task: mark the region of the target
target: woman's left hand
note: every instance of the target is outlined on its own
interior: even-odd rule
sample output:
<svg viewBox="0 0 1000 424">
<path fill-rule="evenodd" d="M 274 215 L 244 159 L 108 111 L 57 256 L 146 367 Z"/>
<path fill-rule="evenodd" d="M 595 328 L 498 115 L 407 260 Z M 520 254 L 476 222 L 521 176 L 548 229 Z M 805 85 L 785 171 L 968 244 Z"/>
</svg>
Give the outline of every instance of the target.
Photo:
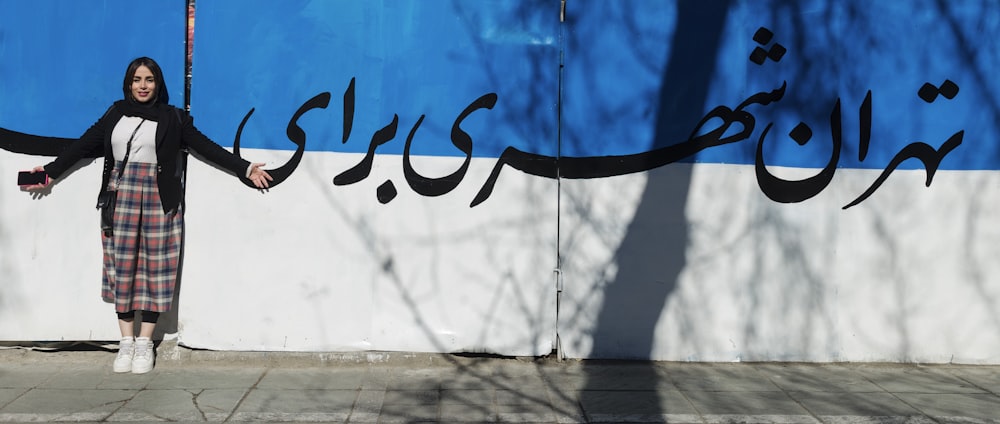
<svg viewBox="0 0 1000 424">
<path fill-rule="evenodd" d="M 262 189 L 269 188 L 269 182 L 274 179 L 264 170 L 260 167 L 264 166 L 264 163 L 253 163 L 251 166 L 251 170 L 249 178 L 254 184 L 257 188 Z"/>
</svg>

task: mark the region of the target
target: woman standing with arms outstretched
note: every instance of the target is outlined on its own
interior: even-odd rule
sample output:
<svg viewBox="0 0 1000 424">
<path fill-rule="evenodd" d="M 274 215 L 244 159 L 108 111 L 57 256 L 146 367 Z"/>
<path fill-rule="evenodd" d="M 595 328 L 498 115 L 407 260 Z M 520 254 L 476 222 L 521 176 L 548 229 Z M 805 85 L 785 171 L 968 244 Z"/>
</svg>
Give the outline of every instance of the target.
<svg viewBox="0 0 1000 424">
<path fill-rule="evenodd" d="M 53 179 L 57 179 L 84 157 L 105 156 L 101 190 L 108 188 L 117 192 L 112 223 L 102 231 L 103 257 L 102 298 L 114 304 L 122 337 L 113 367 L 114 372 L 146 373 L 152 370 L 155 359 L 151 340 L 159 314 L 170 310 L 178 277 L 183 221 L 183 155 L 185 149 L 190 149 L 216 165 L 249 179 L 260 189 L 266 189 L 273 178 L 256 163 L 250 163 L 219 146 L 194 127 L 192 118 L 182 111 L 168 104 L 168 95 L 160 67 L 153 59 L 142 57 L 132 61 L 127 68 L 123 83 L 124 99 L 117 101 L 77 140 L 73 142 L 51 163 L 34 168 L 33 172 L 44 172 Z M 30 190 L 39 190 L 49 186 L 48 182 L 26 187 Z M 136 314 L 140 319 L 138 337 L 134 337 Z"/>
</svg>

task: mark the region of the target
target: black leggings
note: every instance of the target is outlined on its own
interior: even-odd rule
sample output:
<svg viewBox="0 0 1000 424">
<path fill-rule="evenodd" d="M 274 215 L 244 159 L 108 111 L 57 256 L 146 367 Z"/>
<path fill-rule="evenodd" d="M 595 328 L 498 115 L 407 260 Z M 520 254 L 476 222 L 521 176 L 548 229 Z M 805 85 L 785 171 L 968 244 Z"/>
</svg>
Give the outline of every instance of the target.
<svg viewBox="0 0 1000 424">
<path fill-rule="evenodd" d="M 140 310 L 141 322 L 146 323 L 156 323 L 159 316 L 159 312 L 155 312 L 143 310 Z M 123 313 L 117 313 L 119 319 L 125 321 L 130 322 L 134 320 L 135 310 Z"/>
</svg>

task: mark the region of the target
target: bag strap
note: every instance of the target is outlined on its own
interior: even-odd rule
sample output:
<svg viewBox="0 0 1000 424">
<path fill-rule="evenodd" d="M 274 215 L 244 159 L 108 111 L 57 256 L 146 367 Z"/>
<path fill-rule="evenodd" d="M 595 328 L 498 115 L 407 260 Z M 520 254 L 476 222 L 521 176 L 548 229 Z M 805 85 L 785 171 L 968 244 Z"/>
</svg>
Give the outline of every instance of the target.
<svg viewBox="0 0 1000 424">
<path fill-rule="evenodd" d="M 124 158 L 115 181 L 115 189 L 117 190 L 120 184 L 126 164 L 127 164 L 133 140 L 138 130 L 145 121 L 145 118 L 143 118 L 128 139 Z"/>
</svg>

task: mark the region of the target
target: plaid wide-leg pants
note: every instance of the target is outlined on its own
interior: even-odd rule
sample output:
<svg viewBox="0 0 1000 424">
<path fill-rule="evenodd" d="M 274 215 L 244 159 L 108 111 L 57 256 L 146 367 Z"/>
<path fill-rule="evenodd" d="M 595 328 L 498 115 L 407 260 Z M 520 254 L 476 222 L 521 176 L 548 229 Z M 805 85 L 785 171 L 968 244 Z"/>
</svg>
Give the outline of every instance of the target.
<svg viewBox="0 0 1000 424">
<path fill-rule="evenodd" d="M 102 281 L 102 298 L 107 302 L 115 304 L 116 312 L 128 312 L 134 310 L 165 312 L 170 310 L 176 286 L 182 239 L 183 212 L 163 213 L 157 183 L 157 164 L 129 162 L 126 166 L 118 189 L 117 202 L 114 213 L 113 235 L 109 237 L 102 235 L 104 271 Z M 112 185 L 122 163 L 118 160 L 112 174 Z"/>
</svg>

